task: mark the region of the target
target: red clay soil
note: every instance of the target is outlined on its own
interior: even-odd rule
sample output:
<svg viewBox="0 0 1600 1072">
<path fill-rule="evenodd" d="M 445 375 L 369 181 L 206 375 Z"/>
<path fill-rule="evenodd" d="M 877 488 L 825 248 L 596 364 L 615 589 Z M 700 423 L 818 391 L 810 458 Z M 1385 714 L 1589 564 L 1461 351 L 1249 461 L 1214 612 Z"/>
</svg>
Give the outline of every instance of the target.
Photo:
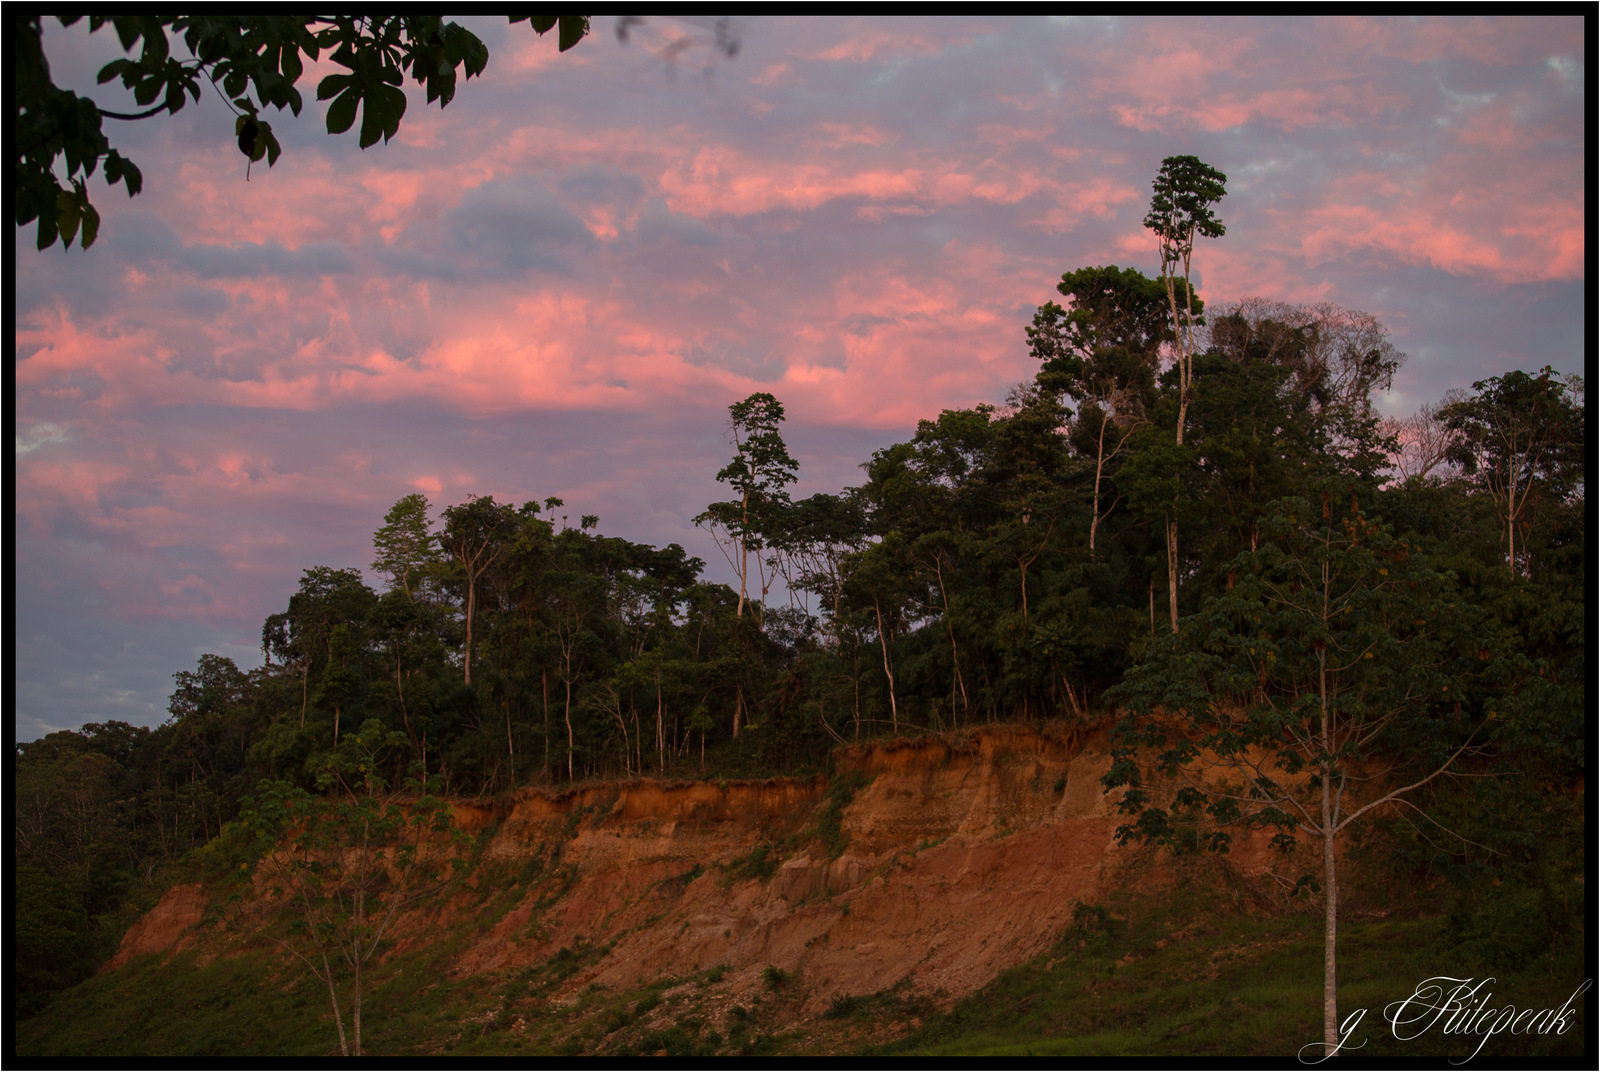
<svg viewBox="0 0 1600 1072">
<path fill-rule="evenodd" d="M 109 970 L 120 966 L 137 955 L 168 950 L 177 951 L 185 946 L 187 932 L 202 919 L 208 904 L 204 888 L 196 883 L 173 886 L 152 910 L 139 920 L 125 933 L 117 952 L 101 970 Z"/>
<path fill-rule="evenodd" d="M 1168 882 L 1166 870 L 1151 853 L 1118 848 L 1113 835 L 1122 818 L 1109 806 L 1099 780 L 1111 763 L 1104 737 L 1041 733 L 1026 728 L 997 727 L 960 736 L 862 745 L 840 753 L 839 764 L 868 778 L 841 816 L 847 847 L 836 859 L 814 834 L 827 786 L 821 779 L 676 783 L 645 781 L 592 785 L 557 794 L 528 790 L 508 802 L 455 805 L 456 821 L 470 833 L 495 829 L 479 863 L 498 862 L 533 876 L 511 910 L 505 913 L 456 961 L 459 974 L 499 972 L 540 963 L 564 947 L 611 945 L 608 953 L 566 982 L 564 993 L 576 994 L 592 983 L 623 989 L 725 963 L 734 993 L 757 987 L 766 965 L 779 967 L 804 983 L 805 1015 L 815 1015 L 837 994 L 869 994 L 904 982 L 918 992 L 950 1001 L 982 986 L 1003 970 L 1042 952 L 1071 920 L 1075 902 L 1101 900 L 1109 890 L 1130 882 Z M 205 908 L 199 887 L 177 887 L 129 933 L 113 963 L 174 945 Z M 478 910 L 479 893 L 465 888 L 452 899 L 396 922 L 397 948 L 415 947 L 444 926 Z M 770 877 L 730 879 L 727 869 L 764 843 L 778 863 Z M 1232 863 L 1248 873 L 1267 864 L 1264 838 L 1235 846 Z"/>
</svg>

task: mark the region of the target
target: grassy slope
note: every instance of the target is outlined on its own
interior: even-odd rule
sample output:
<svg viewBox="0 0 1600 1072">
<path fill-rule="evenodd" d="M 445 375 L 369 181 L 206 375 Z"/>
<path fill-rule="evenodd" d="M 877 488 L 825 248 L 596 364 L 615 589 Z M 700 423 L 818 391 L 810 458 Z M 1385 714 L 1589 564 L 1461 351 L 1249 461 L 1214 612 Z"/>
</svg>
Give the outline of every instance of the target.
<svg viewBox="0 0 1600 1072">
<path fill-rule="evenodd" d="M 1286 1056 L 1321 1037 L 1322 963 L 1321 919 L 1313 913 L 1271 917 L 1245 914 L 1225 906 L 1199 886 L 1166 898 L 1123 902 L 1104 923 L 1091 916 L 1065 934 L 1052 953 L 1014 969 L 904 1038 L 873 1051 L 882 1054 L 1052 1055 L 1191 1054 Z M 1396 1041 L 1383 1017 L 1384 1006 L 1409 996 L 1419 982 L 1438 975 L 1493 977 L 1491 1006 L 1559 1007 L 1586 976 L 1582 932 L 1546 956 L 1495 967 L 1453 951 L 1448 913 L 1434 912 L 1342 923 L 1339 947 L 1341 1019 L 1361 1007 L 1368 1010 L 1351 1042 L 1365 1041 L 1361 1057 L 1441 1056 L 1464 1058 L 1480 1041 L 1432 1030 L 1410 1041 Z M 1484 1044 L 1485 1055 L 1582 1055 L 1587 1038 L 1581 1011 L 1565 1036 L 1495 1037 Z"/>
</svg>

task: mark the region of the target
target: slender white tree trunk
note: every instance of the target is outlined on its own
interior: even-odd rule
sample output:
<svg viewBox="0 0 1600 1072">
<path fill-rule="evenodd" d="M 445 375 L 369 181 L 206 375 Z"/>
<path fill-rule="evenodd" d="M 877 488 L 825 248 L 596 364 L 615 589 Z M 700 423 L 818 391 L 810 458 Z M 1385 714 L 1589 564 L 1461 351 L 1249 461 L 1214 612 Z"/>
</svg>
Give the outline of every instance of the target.
<svg viewBox="0 0 1600 1072">
<path fill-rule="evenodd" d="M 893 675 L 888 651 L 883 618 L 878 600 L 875 595 L 874 602 L 886 676 L 888 683 L 892 722 L 894 730 L 898 733 L 898 718 Z"/>
<path fill-rule="evenodd" d="M 1338 1040 L 1337 992 L 1336 987 L 1337 892 L 1336 864 L 1333 832 L 1325 825 L 1324 835 L 1325 903 L 1324 1031 L 1325 1041 L 1331 1053 Z M 1328 798 L 1332 791 L 1326 778 L 1329 769 L 1324 766 L 1323 806 L 1324 824 L 1328 823 L 1331 811 Z"/>
</svg>

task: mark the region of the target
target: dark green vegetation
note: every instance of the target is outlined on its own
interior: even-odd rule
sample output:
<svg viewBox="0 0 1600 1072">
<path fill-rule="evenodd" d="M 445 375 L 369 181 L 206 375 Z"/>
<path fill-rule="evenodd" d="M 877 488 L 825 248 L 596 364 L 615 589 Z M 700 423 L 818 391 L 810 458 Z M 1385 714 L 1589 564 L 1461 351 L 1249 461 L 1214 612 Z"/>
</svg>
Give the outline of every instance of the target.
<svg viewBox="0 0 1600 1072">
<path fill-rule="evenodd" d="M 99 167 L 108 184 L 122 183 L 131 197 L 141 192 L 142 172 L 112 146 L 101 128 L 103 119 L 130 121 L 177 113 L 210 82 L 237 116 L 232 134 L 247 161 L 275 164 L 282 148 L 263 112 L 266 107 L 299 115 L 305 101 L 297 86 L 307 66 L 323 56 L 343 70 L 322 77 L 315 98 L 332 101 L 325 116 L 329 134 L 348 132 L 360 111 L 359 144 L 363 149 L 394 136 L 406 110 L 405 79 L 426 87 L 428 104 L 448 105 L 456 93 L 458 73 L 467 80 L 484 72 L 489 50 L 474 34 L 437 16 L 89 16 L 91 33 L 110 26 L 129 57 L 106 64 L 97 77 L 101 84 L 120 80 L 141 110 L 131 113 L 102 110 L 93 100 L 54 85 L 43 46 L 43 15 L 11 16 L 8 26 L 16 107 L 13 168 L 18 226 L 37 220 L 37 247 L 43 251 L 60 238 L 65 248 L 77 237 L 85 250 L 96 240 L 100 216 L 88 199 L 87 181 Z M 560 51 L 570 49 L 590 31 L 587 16 L 511 16 L 511 23 L 528 21 L 540 35 L 556 27 Z M 71 27 L 83 16 L 59 16 L 60 23 Z M 56 171 L 63 164 L 67 186 Z"/>
<path fill-rule="evenodd" d="M 1220 196 L 1216 172 L 1176 157 L 1157 185 L 1200 184 L 1156 229 L 1177 244 L 1159 281 L 1113 266 L 1069 272 L 1026 332 L 1040 371 L 999 406 L 945 412 L 866 462 L 863 485 L 795 502 L 780 401 L 762 393 L 730 406 L 731 461 L 717 474 L 734 495 L 702 514 L 739 577 L 739 590 L 707 581 L 689 554 L 602 535 L 592 514 L 571 526 L 557 498 L 517 505 L 479 496 L 437 513 L 421 494 L 399 500 L 374 535 L 376 591 L 356 568 L 313 567 L 262 631 L 266 666 L 247 672 L 213 654 L 177 676 L 168 721 L 156 729 L 97 723 L 20 746 L 15 764 L 16 1014 L 30 1016 L 108 957 L 126 926 L 263 792 L 341 792 L 329 773 L 362 769 L 389 786 L 415 777 L 443 796 L 480 796 L 594 778 L 827 772 L 835 744 L 875 735 L 954 729 L 1006 719 L 1103 723 L 1114 700 L 1133 710 L 1117 737 L 1186 763 L 1200 747 L 1270 765 L 1268 808 L 1238 790 L 1180 792 L 1119 767 L 1130 832 L 1184 852 L 1226 848 L 1228 823 L 1269 822 L 1290 839 L 1325 829 L 1305 807 L 1334 780 L 1351 815 L 1394 787 L 1361 781 L 1371 764 L 1435 773 L 1398 804 L 1366 813 L 1398 883 L 1548 891 L 1541 916 L 1504 913 L 1505 932 L 1472 916 L 1453 931 L 1462 945 L 1522 944 L 1531 928 L 1568 934 L 1588 836 L 1571 794 L 1585 773 L 1585 422 L 1581 378 L 1512 372 L 1407 422 L 1380 422 L 1371 403 L 1403 359 L 1369 315 L 1256 301 L 1209 311 L 1186 285 L 1193 234 L 1221 234 L 1207 207 Z M 836 780 L 817 823 L 830 853 L 844 847 L 839 815 L 855 787 Z M 663 1036 L 660 1048 L 713 1046 L 702 1026 Z M 1335 891 L 1331 866 L 1307 879 L 1312 895 Z M 736 866 L 758 878 L 775 863 L 758 852 Z"/>
<path fill-rule="evenodd" d="M 1113 906 L 1082 905 L 1052 951 L 1016 968 L 900 1039 L 870 1051 L 877 1055 L 1007 1055 L 1014 1056 L 1197 1055 L 1286 1057 L 1322 1038 L 1320 921 L 1314 914 L 1256 915 L 1202 878 L 1162 898 L 1125 898 Z M 1345 924 L 1340 946 L 1350 965 L 1340 983 L 1339 1003 L 1344 1017 L 1364 1009 L 1347 1044 L 1352 1058 L 1469 1057 L 1483 1037 L 1420 1029 L 1429 1021 L 1403 1028 L 1401 1039 L 1384 1019 L 1385 1007 L 1409 997 L 1426 980 L 1441 975 L 1492 981 L 1477 992 L 1496 1008 L 1560 1010 L 1586 977 L 1582 920 L 1555 945 L 1517 921 L 1530 906 L 1526 895 L 1500 887 L 1458 897 L 1448 915 L 1418 913 L 1410 891 L 1394 891 L 1382 907 L 1368 899 L 1366 919 Z M 1580 1009 L 1565 1034 L 1495 1035 L 1485 1042 L 1480 1057 L 1584 1055 L 1588 1039 L 1587 996 L 1580 994 L 1567 1007 Z M 1519 949 L 1492 955 L 1460 941 L 1463 928 L 1525 935 Z M 1581 884 L 1569 883 L 1568 894 L 1583 897 Z"/>
</svg>

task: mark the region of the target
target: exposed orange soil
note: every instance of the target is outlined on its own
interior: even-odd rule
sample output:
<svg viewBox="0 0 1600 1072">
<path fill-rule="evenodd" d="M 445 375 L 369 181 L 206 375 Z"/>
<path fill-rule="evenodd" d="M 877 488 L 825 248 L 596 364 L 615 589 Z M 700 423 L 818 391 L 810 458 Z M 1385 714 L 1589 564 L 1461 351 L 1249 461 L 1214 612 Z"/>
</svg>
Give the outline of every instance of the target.
<svg viewBox="0 0 1600 1072">
<path fill-rule="evenodd" d="M 570 995 L 594 983 L 620 989 L 725 963 L 732 992 L 756 988 L 767 964 L 789 972 L 802 984 L 807 1017 L 825 1008 L 835 994 L 868 994 L 905 982 L 918 992 L 953 999 L 984 985 L 998 973 L 1043 951 L 1071 920 L 1075 902 L 1101 900 L 1114 886 L 1168 881 L 1170 874 L 1153 854 L 1118 848 L 1114 831 L 1123 819 L 1109 806 L 1099 780 L 1111 763 L 1104 737 L 1042 733 L 1027 728 L 997 727 L 954 737 L 853 746 L 837 756 L 841 769 L 857 768 L 868 779 L 841 816 L 848 845 L 836 859 L 813 833 L 827 786 L 823 779 L 674 783 L 639 781 L 590 785 L 558 794 L 529 790 L 506 802 L 455 804 L 456 822 L 471 834 L 493 831 L 479 863 L 504 863 L 497 873 L 532 875 L 509 912 L 494 898 L 501 916 L 456 960 L 459 974 L 507 971 L 542 962 L 565 946 L 612 947 L 562 987 Z M 205 909 L 199 887 L 177 887 L 127 935 L 114 963 L 174 945 Z M 481 892 L 464 888 L 449 900 L 399 919 L 393 933 L 403 950 L 480 909 Z M 771 877 L 730 879 L 720 864 L 736 863 L 765 841 L 781 859 Z M 1235 845 L 1231 862 L 1248 873 L 1269 863 L 1263 835 Z"/>
</svg>

